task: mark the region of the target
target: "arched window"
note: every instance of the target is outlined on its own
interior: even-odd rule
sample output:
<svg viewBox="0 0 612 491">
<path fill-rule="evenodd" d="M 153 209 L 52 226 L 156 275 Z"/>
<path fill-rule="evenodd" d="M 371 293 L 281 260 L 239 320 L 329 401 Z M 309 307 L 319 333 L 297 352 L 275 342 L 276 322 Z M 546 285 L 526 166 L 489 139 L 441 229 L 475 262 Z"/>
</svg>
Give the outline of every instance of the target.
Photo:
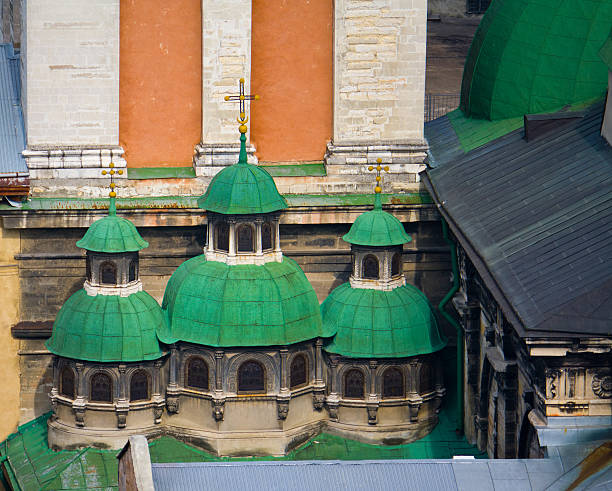
<svg viewBox="0 0 612 491">
<path fill-rule="evenodd" d="M 265 372 L 263 367 L 260 363 L 253 360 L 249 360 L 241 365 L 238 370 L 238 392 L 246 392 L 250 393 L 263 392 L 265 391 Z"/>
<path fill-rule="evenodd" d="M 401 268 L 401 255 L 400 253 L 396 253 L 392 256 L 391 267 L 391 274 L 392 276 L 396 276 L 400 274 Z"/>
<path fill-rule="evenodd" d="M 228 252 L 229 250 L 229 226 L 226 222 L 222 222 L 217 224 L 215 228 L 216 238 L 216 248 L 221 251 Z"/>
<path fill-rule="evenodd" d="M 115 264 L 109 261 L 104 261 L 100 266 L 100 279 L 102 284 L 110 284 L 114 285 L 118 282 L 116 280 L 117 278 L 117 273 Z"/>
<path fill-rule="evenodd" d="M 207 390 L 209 382 L 208 377 L 208 367 L 206 363 L 201 357 L 193 357 L 189 358 L 186 368 L 186 385 L 189 387 Z"/>
<path fill-rule="evenodd" d="M 238 252 L 254 252 L 253 243 L 253 231 L 250 225 L 245 224 L 241 225 L 237 228 L 237 234 Z"/>
<path fill-rule="evenodd" d="M 112 402 L 112 381 L 109 375 L 99 372 L 92 376 L 90 380 L 90 400 L 94 402 Z"/>
<path fill-rule="evenodd" d="M 272 226 L 268 223 L 263 223 L 261 228 L 262 240 L 262 249 L 265 250 L 272 249 Z"/>
<path fill-rule="evenodd" d="M 149 400 L 149 381 L 148 374 L 143 370 L 137 370 L 132 376 L 130 380 L 130 401 Z"/>
<path fill-rule="evenodd" d="M 88 256 L 86 259 L 86 277 L 88 281 L 90 281 L 92 280 L 91 275 L 91 257 Z"/>
<path fill-rule="evenodd" d="M 379 279 L 379 263 L 377 258 L 373 255 L 366 255 L 364 259 L 362 264 L 363 278 L 368 279 Z"/>
<path fill-rule="evenodd" d="M 63 367 L 60 378 L 60 394 L 69 398 L 74 399 L 75 397 L 75 378 L 74 371 L 69 367 Z"/>
<path fill-rule="evenodd" d="M 383 398 L 387 398 L 404 397 L 404 378 L 402 372 L 398 368 L 392 367 L 384 371 L 382 392 Z"/>
<path fill-rule="evenodd" d="M 428 362 L 426 362 L 421 365 L 420 374 L 420 386 L 419 390 L 421 394 L 426 393 L 432 391 L 434 387 L 434 383 L 433 370 L 431 364 Z"/>
<path fill-rule="evenodd" d="M 136 280 L 137 276 L 137 265 L 136 267 L 137 261 L 134 259 L 132 259 L 129 264 L 129 282 L 137 281 Z"/>
<path fill-rule="evenodd" d="M 344 377 L 344 397 L 348 398 L 359 399 L 363 399 L 365 391 L 364 382 L 364 377 L 363 372 L 357 369 L 352 369 L 347 371 Z"/>
<path fill-rule="evenodd" d="M 291 364 L 290 371 L 290 388 L 296 388 L 306 384 L 307 382 L 307 363 L 306 358 L 303 354 L 299 354 L 294 357 Z"/>
</svg>

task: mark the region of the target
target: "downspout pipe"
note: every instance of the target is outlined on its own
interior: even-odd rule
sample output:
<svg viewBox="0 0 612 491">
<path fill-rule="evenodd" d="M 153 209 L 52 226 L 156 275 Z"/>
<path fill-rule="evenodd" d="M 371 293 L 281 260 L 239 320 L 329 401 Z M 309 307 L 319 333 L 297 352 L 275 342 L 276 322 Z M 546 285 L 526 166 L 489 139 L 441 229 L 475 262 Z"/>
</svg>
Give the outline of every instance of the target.
<svg viewBox="0 0 612 491">
<path fill-rule="evenodd" d="M 450 247 L 452 272 L 452 287 L 439 304 L 438 309 L 440 313 L 456 330 L 457 335 L 456 370 L 457 404 L 456 411 L 456 431 L 462 433 L 464 429 L 463 424 L 464 411 L 463 368 L 463 330 L 460 324 L 449 314 L 445 310 L 445 306 L 453 297 L 459 289 L 459 276 L 456 244 L 449 238 L 447 222 L 441 217 L 443 237 L 445 241 Z"/>
</svg>

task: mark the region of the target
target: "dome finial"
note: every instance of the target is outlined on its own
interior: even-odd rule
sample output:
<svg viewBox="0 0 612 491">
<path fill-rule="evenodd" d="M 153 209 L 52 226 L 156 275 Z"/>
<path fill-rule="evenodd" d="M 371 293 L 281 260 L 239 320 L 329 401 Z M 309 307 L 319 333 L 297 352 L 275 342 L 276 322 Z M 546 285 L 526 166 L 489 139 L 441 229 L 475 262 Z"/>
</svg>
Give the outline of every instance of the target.
<svg viewBox="0 0 612 491">
<path fill-rule="evenodd" d="M 226 95 L 224 98 L 225 101 L 239 101 L 240 105 L 239 109 L 240 113 L 238 118 L 240 137 L 240 145 L 239 164 L 247 164 L 246 143 L 246 137 L 248 117 L 245 110 L 245 100 L 258 100 L 260 95 L 245 94 L 244 85 L 245 79 L 240 77 L 239 84 L 239 95 Z"/>
<path fill-rule="evenodd" d="M 382 186 L 381 188 L 382 180 L 381 171 L 389 172 L 389 166 L 381 166 L 382 160 L 381 158 L 376 158 L 377 166 L 369 166 L 368 169 L 370 172 L 376 170 L 376 185 L 374 189 L 375 197 L 374 210 L 382 210 L 382 203 L 380 194 L 382 191 Z"/>
<path fill-rule="evenodd" d="M 109 207 L 109 216 L 116 216 L 116 201 L 115 203 L 116 193 L 115 189 L 117 184 L 114 181 L 114 176 L 116 172 L 119 176 L 123 174 L 123 170 L 120 169 L 116 171 L 114 169 L 114 163 L 110 161 L 109 167 L 111 171 L 102 170 L 102 175 L 105 175 L 109 174 L 111 178 L 111 181 L 109 186 L 111 190 L 109 193 L 110 200 Z"/>
</svg>

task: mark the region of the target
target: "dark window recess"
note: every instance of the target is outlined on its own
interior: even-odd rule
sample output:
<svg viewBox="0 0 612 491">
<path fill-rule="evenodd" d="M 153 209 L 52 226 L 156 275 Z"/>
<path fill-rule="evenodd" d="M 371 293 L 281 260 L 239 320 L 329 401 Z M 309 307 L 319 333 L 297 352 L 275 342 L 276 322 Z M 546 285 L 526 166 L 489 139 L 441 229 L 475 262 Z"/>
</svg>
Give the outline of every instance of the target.
<svg viewBox="0 0 612 491">
<path fill-rule="evenodd" d="M 130 380 L 130 401 L 149 400 L 149 381 L 147 373 L 143 370 L 137 370 L 132 376 Z"/>
<path fill-rule="evenodd" d="M 91 269 L 91 258 L 88 256 L 86 259 L 86 277 L 88 281 L 90 281 L 92 280 Z"/>
<path fill-rule="evenodd" d="M 74 399 L 75 397 L 75 378 L 74 371 L 68 367 L 64 367 L 61 373 L 60 382 L 60 394 L 69 398 Z"/>
<path fill-rule="evenodd" d="M 252 227 L 249 225 L 242 225 L 237 228 L 238 244 L 238 252 L 253 252 L 253 236 Z"/>
<path fill-rule="evenodd" d="M 208 367 L 205 361 L 198 357 L 193 357 L 189 359 L 187 366 L 187 386 L 194 388 L 208 390 Z"/>
<path fill-rule="evenodd" d="M 364 385 L 364 377 L 363 373 L 359 370 L 355 369 L 350 369 L 346 374 L 344 378 L 344 397 L 348 398 L 359 399 L 363 399 L 365 390 Z"/>
<path fill-rule="evenodd" d="M 466 0 L 466 13 L 471 14 L 482 14 L 486 11 L 490 4 L 491 0 Z"/>
<path fill-rule="evenodd" d="M 240 366 L 238 373 L 238 392 L 264 392 L 265 388 L 265 374 L 263 366 L 259 363 L 255 361 L 247 361 Z"/>
<path fill-rule="evenodd" d="M 225 252 L 229 252 L 229 225 L 223 221 L 216 226 L 216 236 L 217 234 L 216 243 L 217 241 L 216 247 L 217 249 Z"/>
<path fill-rule="evenodd" d="M 290 388 L 295 388 L 307 384 L 307 364 L 305 356 L 300 354 L 300 355 L 295 356 L 291 364 L 290 371 Z"/>
<path fill-rule="evenodd" d="M 421 366 L 420 375 L 420 393 L 426 393 L 432 391 L 434 387 L 434 383 L 433 370 L 430 363 L 426 362 Z"/>
<path fill-rule="evenodd" d="M 131 282 L 136 281 L 137 275 L 137 271 L 136 260 L 131 260 L 129 266 L 129 282 Z"/>
<path fill-rule="evenodd" d="M 96 402 L 112 402 L 112 382 L 110 376 L 106 374 L 102 373 L 94 374 L 90 380 L 91 391 L 90 392 L 90 400 Z"/>
<path fill-rule="evenodd" d="M 117 273 L 116 266 L 112 263 L 107 261 L 102 263 L 100 267 L 100 278 L 102 284 L 110 284 L 114 285 L 118 282 L 116 281 L 117 277 Z"/>
<path fill-rule="evenodd" d="M 363 260 L 362 268 L 363 270 L 363 278 L 368 279 L 379 279 L 379 264 L 378 260 L 375 256 L 371 255 L 367 255 Z"/>
<path fill-rule="evenodd" d="M 383 375 L 383 389 L 382 387 L 383 398 L 404 397 L 404 378 L 402 373 L 399 369 L 391 367 L 386 370 Z"/>
<path fill-rule="evenodd" d="M 262 226 L 261 230 L 262 236 L 262 249 L 264 250 L 271 249 L 272 247 L 272 229 L 270 224 L 265 222 Z"/>
<path fill-rule="evenodd" d="M 401 257 L 400 253 L 395 253 L 392 258 L 391 265 L 391 274 L 392 276 L 396 276 L 400 274 L 400 267 Z"/>
</svg>

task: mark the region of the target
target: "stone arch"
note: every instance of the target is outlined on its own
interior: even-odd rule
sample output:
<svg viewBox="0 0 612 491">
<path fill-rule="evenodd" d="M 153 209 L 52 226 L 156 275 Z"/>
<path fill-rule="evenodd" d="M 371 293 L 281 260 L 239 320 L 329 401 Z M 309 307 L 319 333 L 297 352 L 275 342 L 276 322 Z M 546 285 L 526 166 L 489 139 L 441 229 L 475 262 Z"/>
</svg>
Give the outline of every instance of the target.
<svg viewBox="0 0 612 491">
<path fill-rule="evenodd" d="M 405 397 L 406 391 L 406 383 L 404 371 L 402 370 L 400 366 L 394 365 L 386 367 L 382 373 L 381 382 L 381 389 L 380 394 L 383 399 L 401 398 Z"/>
<path fill-rule="evenodd" d="M 235 234 L 236 234 L 236 248 L 237 252 L 255 252 L 255 231 L 253 225 L 249 223 L 237 223 Z"/>
<path fill-rule="evenodd" d="M 375 375 L 375 380 L 373 381 L 374 387 L 374 392 L 378 394 L 382 394 L 383 386 L 382 381 L 384 372 L 389 368 L 394 367 L 400 370 L 402 374 L 404 382 L 404 394 L 408 393 L 409 382 L 410 378 L 410 374 L 408 368 L 408 366 L 405 362 L 399 361 L 395 363 L 391 362 L 385 362 L 379 363 L 376 368 Z"/>
<path fill-rule="evenodd" d="M 93 373 L 89 378 L 89 383 L 88 400 L 91 402 L 112 403 L 114 399 L 113 394 L 115 388 L 112 377 L 104 371 L 98 370 Z"/>
<path fill-rule="evenodd" d="M 213 229 L 214 243 L 214 249 L 225 252 L 229 252 L 229 239 L 230 229 L 229 224 L 225 221 L 215 221 L 213 223 L 214 231 Z"/>
<path fill-rule="evenodd" d="M 117 271 L 117 267 L 115 263 L 109 260 L 106 260 L 101 263 L 99 267 L 99 280 L 100 284 L 116 285 L 118 282 Z"/>
<path fill-rule="evenodd" d="M 296 356 L 301 355 L 305 356 L 306 358 L 308 370 L 307 374 L 308 382 L 309 384 L 314 378 L 315 364 L 315 360 L 312 351 L 308 347 L 303 349 L 299 349 L 296 351 L 289 354 L 287 361 L 287 366 L 289 370 L 288 377 L 289 383 L 290 385 L 290 368 L 293 362 L 293 360 Z"/>
<path fill-rule="evenodd" d="M 183 386 L 191 389 L 202 390 L 206 391 L 210 390 L 211 366 L 204 357 L 198 354 L 192 354 L 186 356 L 183 365 Z"/>
<path fill-rule="evenodd" d="M 208 368 L 209 389 L 212 385 L 211 381 L 215 380 L 216 367 L 213 355 L 209 352 L 205 350 L 200 350 L 191 348 L 180 351 L 180 358 L 177 367 L 178 373 L 176 377 L 177 382 L 183 387 L 187 387 L 187 381 L 186 377 L 187 369 L 187 363 L 191 357 L 199 357 L 203 359 Z"/>
<path fill-rule="evenodd" d="M 112 400 L 119 398 L 120 383 L 118 373 L 113 369 L 101 366 L 91 366 L 84 369 L 82 375 L 82 380 L 83 394 L 87 397 L 88 401 L 91 394 L 91 378 L 98 373 L 103 373 L 109 376 L 112 382 Z"/>
<path fill-rule="evenodd" d="M 151 375 L 147 369 L 139 368 L 132 371 L 129 377 L 129 398 L 130 402 L 134 402 L 139 401 L 151 399 Z"/>
<path fill-rule="evenodd" d="M 366 375 L 360 367 L 352 367 L 344 371 L 341 379 L 342 383 L 342 395 L 343 399 L 355 399 L 364 400 L 366 396 L 367 387 Z"/>
<path fill-rule="evenodd" d="M 310 374 L 310 365 L 308 357 L 302 352 L 297 352 L 288 363 L 289 371 L 289 385 L 290 389 L 294 389 L 308 385 L 311 379 Z"/>
<path fill-rule="evenodd" d="M 274 245 L 274 236 L 273 229 L 272 225 L 268 222 L 264 222 L 261 226 L 261 236 L 262 250 L 268 250 L 273 249 Z"/>
<path fill-rule="evenodd" d="M 372 254 L 366 254 L 362 260 L 362 277 L 365 279 L 380 279 L 380 263 L 379 259 L 376 255 Z"/>
<path fill-rule="evenodd" d="M 75 399 L 76 390 L 77 378 L 75 371 L 71 365 L 67 363 L 63 363 L 60 367 L 59 388 L 59 392 L 61 396 L 68 397 L 71 399 Z"/>
<path fill-rule="evenodd" d="M 224 383 L 225 391 L 233 393 L 237 393 L 238 383 L 238 368 L 245 362 L 251 359 L 259 363 L 263 366 L 266 375 L 265 380 L 266 393 L 271 393 L 278 390 L 279 382 L 279 367 L 277 362 L 271 357 L 264 353 L 242 353 L 232 357 L 226 365 L 225 372 Z"/>
<path fill-rule="evenodd" d="M 530 409 L 525 412 L 522 421 L 521 428 L 519 434 L 518 457 L 519 459 L 528 458 L 544 458 L 544 452 L 540 445 L 537 431 L 530 421 L 529 418 Z"/>
<path fill-rule="evenodd" d="M 343 393 L 344 387 L 344 378 L 346 371 L 354 368 L 360 370 L 364 373 L 365 381 L 365 390 L 366 394 L 372 392 L 372 381 L 370 376 L 371 372 L 366 364 L 352 363 L 348 363 L 340 363 L 337 372 L 336 379 L 337 383 L 336 387 L 339 388 L 341 393 Z"/>
<path fill-rule="evenodd" d="M 129 262 L 128 273 L 128 282 L 132 282 L 137 280 L 138 276 L 138 261 L 136 258 L 132 258 Z"/>
</svg>

